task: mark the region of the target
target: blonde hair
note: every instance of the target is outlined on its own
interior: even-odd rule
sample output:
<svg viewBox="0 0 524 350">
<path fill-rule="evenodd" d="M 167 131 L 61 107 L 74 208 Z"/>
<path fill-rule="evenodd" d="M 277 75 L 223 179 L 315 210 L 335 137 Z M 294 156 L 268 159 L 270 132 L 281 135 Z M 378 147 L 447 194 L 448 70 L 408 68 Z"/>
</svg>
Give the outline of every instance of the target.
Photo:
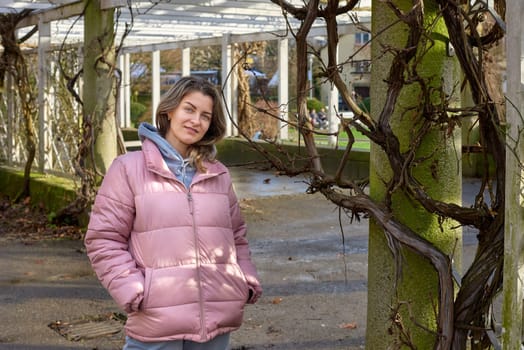
<svg viewBox="0 0 524 350">
<path fill-rule="evenodd" d="M 207 171 L 203 165 L 203 161 L 215 161 L 216 152 L 214 145 L 225 136 L 226 128 L 226 121 L 220 94 L 214 86 L 209 82 L 203 79 L 195 77 L 181 77 L 162 97 L 156 111 L 156 125 L 160 135 L 165 138 L 170 125 L 168 118 L 168 113 L 177 108 L 185 96 L 191 92 L 197 91 L 212 98 L 213 102 L 212 116 L 209 128 L 201 140 L 194 144 L 189 146 L 189 158 L 192 165 L 202 172 Z"/>
</svg>

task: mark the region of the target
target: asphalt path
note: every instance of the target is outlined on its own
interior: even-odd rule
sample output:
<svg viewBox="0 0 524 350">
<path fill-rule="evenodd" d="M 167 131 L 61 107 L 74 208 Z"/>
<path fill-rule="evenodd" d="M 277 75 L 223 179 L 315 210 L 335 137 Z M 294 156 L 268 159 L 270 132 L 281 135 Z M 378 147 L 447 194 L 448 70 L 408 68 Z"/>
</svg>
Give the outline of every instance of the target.
<svg viewBox="0 0 524 350">
<path fill-rule="evenodd" d="M 49 350 L 76 349 L 121 349 L 124 332 L 115 330 L 119 310 L 93 274 L 81 241 L 49 241 L 28 243 L 0 240 L 0 349 Z M 267 282 L 264 299 L 256 308 L 248 309 L 245 326 L 238 332 L 237 349 L 243 349 L 239 344 L 253 343 L 244 349 L 262 349 L 271 341 L 274 349 L 290 349 L 298 345 L 278 336 L 279 323 L 270 319 L 278 316 L 288 324 L 295 321 L 289 318 L 297 306 L 284 313 L 284 303 L 277 314 L 268 313 L 267 320 L 252 321 L 256 316 L 272 308 L 278 298 L 296 299 L 296 303 L 318 303 L 319 295 L 346 295 L 348 305 L 360 305 L 365 296 L 367 271 L 367 221 L 351 226 L 346 244 L 342 244 L 338 226 L 332 223 L 338 214 L 325 204 L 325 215 L 309 215 L 303 211 L 319 205 L 318 199 L 303 200 L 295 211 L 297 217 L 284 217 L 276 224 L 280 230 L 273 230 L 271 218 L 262 219 L 249 216 L 254 233 L 251 241 L 252 251 L 261 275 Z M 266 198 L 283 198 L 289 195 L 306 193 L 307 185 L 302 179 L 278 176 L 271 172 L 254 172 L 248 169 L 231 168 L 232 175 L 238 197 L 248 205 L 251 201 Z M 357 320 L 361 326 L 351 337 L 325 349 L 362 349 L 365 314 Z M 476 244 L 475 231 L 464 228 L 464 261 L 466 265 L 471 261 Z M 476 179 L 463 179 L 463 202 L 467 205 L 472 203 L 478 183 Z M 303 348 L 323 349 L 312 341 L 306 342 L 309 324 L 316 321 L 306 321 L 294 330 L 297 339 L 304 338 Z M 341 253 L 353 256 L 349 271 L 342 277 L 339 266 Z M 317 312 L 330 319 L 335 317 L 328 307 L 330 302 L 327 298 L 324 312 L 319 304 Z M 88 321 L 99 324 L 100 329 L 80 331 L 80 326 Z M 276 215 L 280 209 L 275 205 L 265 209 L 269 215 Z M 95 337 L 96 332 L 113 334 Z M 332 333 L 340 332 L 335 325 Z M 324 232 L 320 238 L 317 232 Z"/>
</svg>

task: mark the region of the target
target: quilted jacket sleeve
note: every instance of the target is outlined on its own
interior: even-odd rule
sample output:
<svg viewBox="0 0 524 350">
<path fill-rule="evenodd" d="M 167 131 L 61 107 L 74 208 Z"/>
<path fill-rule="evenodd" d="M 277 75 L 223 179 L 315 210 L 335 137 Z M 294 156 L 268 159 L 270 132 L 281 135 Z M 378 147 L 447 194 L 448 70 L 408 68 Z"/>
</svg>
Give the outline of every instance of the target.
<svg viewBox="0 0 524 350">
<path fill-rule="evenodd" d="M 108 291 L 118 305 L 127 312 L 137 311 L 143 298 L 144 284 L 144 277 L 142 273 L 137 267 L 135 261 L 128 250 L 129 237 L 133 224 L 135 214 L 134 195 L 129 182 L 129 176 L 122 160 L 118 157 L 109 168 L 96 197 L 92 210 L 88 227 L 85 238 L 87 253 L 93 268 L 102 284 Z"/>
<path fill-rule="evenodd" d="M 238 262 L 247 280 L 250 290 L 250 298 L 247 303 L 255 303 L 262 294 L 262 289 L 256 268 L 251 258 L 251 254 L 246 236 L 247 232 L 247 227 L 242 215 L 240 209 L 237 197 L 232 185 L 230 186 L 229 195 L 230 209 L 234 233 L 236 250 Z"/>
</svg>

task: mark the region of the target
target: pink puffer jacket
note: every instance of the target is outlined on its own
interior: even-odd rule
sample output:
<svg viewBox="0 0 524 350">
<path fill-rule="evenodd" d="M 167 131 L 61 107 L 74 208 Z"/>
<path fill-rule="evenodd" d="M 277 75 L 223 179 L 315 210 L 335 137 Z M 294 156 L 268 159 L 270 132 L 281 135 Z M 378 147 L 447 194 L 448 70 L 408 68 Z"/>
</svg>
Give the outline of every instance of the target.
<svg viewBox="0 0 524 350">
<path fill-rule="evenodd" d="M 262 292 L 256 271 L 250 256 L 245 226 L 227 168 L 219 162 L 206 164 L 207 173 L 196 173 L 189 191 L 171 173 L 155 145 L 151 141 L 145 140 L 141 151 L 129 153 L 117 158 L 110 167 L 99 190 L 93 207 L 85 241 L 88 256 L 99 279 L 119 306 L 129 313 L 126 328 L 127 335 L 142 342 L 182 339 L 204 342 L 216 336 L 240 328 L 243 311 L 251 290 L 253 296 L 249 301 L 254 302 Z"/>
</svg>

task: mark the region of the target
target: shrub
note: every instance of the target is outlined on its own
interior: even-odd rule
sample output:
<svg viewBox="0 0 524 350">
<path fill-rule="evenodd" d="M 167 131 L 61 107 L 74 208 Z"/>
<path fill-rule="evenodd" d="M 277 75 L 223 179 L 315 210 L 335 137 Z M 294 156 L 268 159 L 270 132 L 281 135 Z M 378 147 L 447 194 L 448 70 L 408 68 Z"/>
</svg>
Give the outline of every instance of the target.
<svg viewBox="0 0 524 350">
<path fill-rule="evenodd" d="M 309 98 L 311 99 L 307 99 L 307 107 L 309 111 L 313 109 L 318 112 L 319 111 L 324 108 L 325 108 L 325 105 L 319 100 L 315 98 Z"/>
<path fill-rule="evenodd" d="M 147 110 L 147 106 L 141 103 L 137 102 L 131 102 L 130 108 L 131 118 L 131 122 L 136 126 L 139 120 L 143 113 Z"/>
<path fill-rule="evenodd" d="M 358 103 L 358 107 L 363 111 L 366 113 L 369 113 L 370 111 L 370 97 L 365 97 Z"/>
</svg>

